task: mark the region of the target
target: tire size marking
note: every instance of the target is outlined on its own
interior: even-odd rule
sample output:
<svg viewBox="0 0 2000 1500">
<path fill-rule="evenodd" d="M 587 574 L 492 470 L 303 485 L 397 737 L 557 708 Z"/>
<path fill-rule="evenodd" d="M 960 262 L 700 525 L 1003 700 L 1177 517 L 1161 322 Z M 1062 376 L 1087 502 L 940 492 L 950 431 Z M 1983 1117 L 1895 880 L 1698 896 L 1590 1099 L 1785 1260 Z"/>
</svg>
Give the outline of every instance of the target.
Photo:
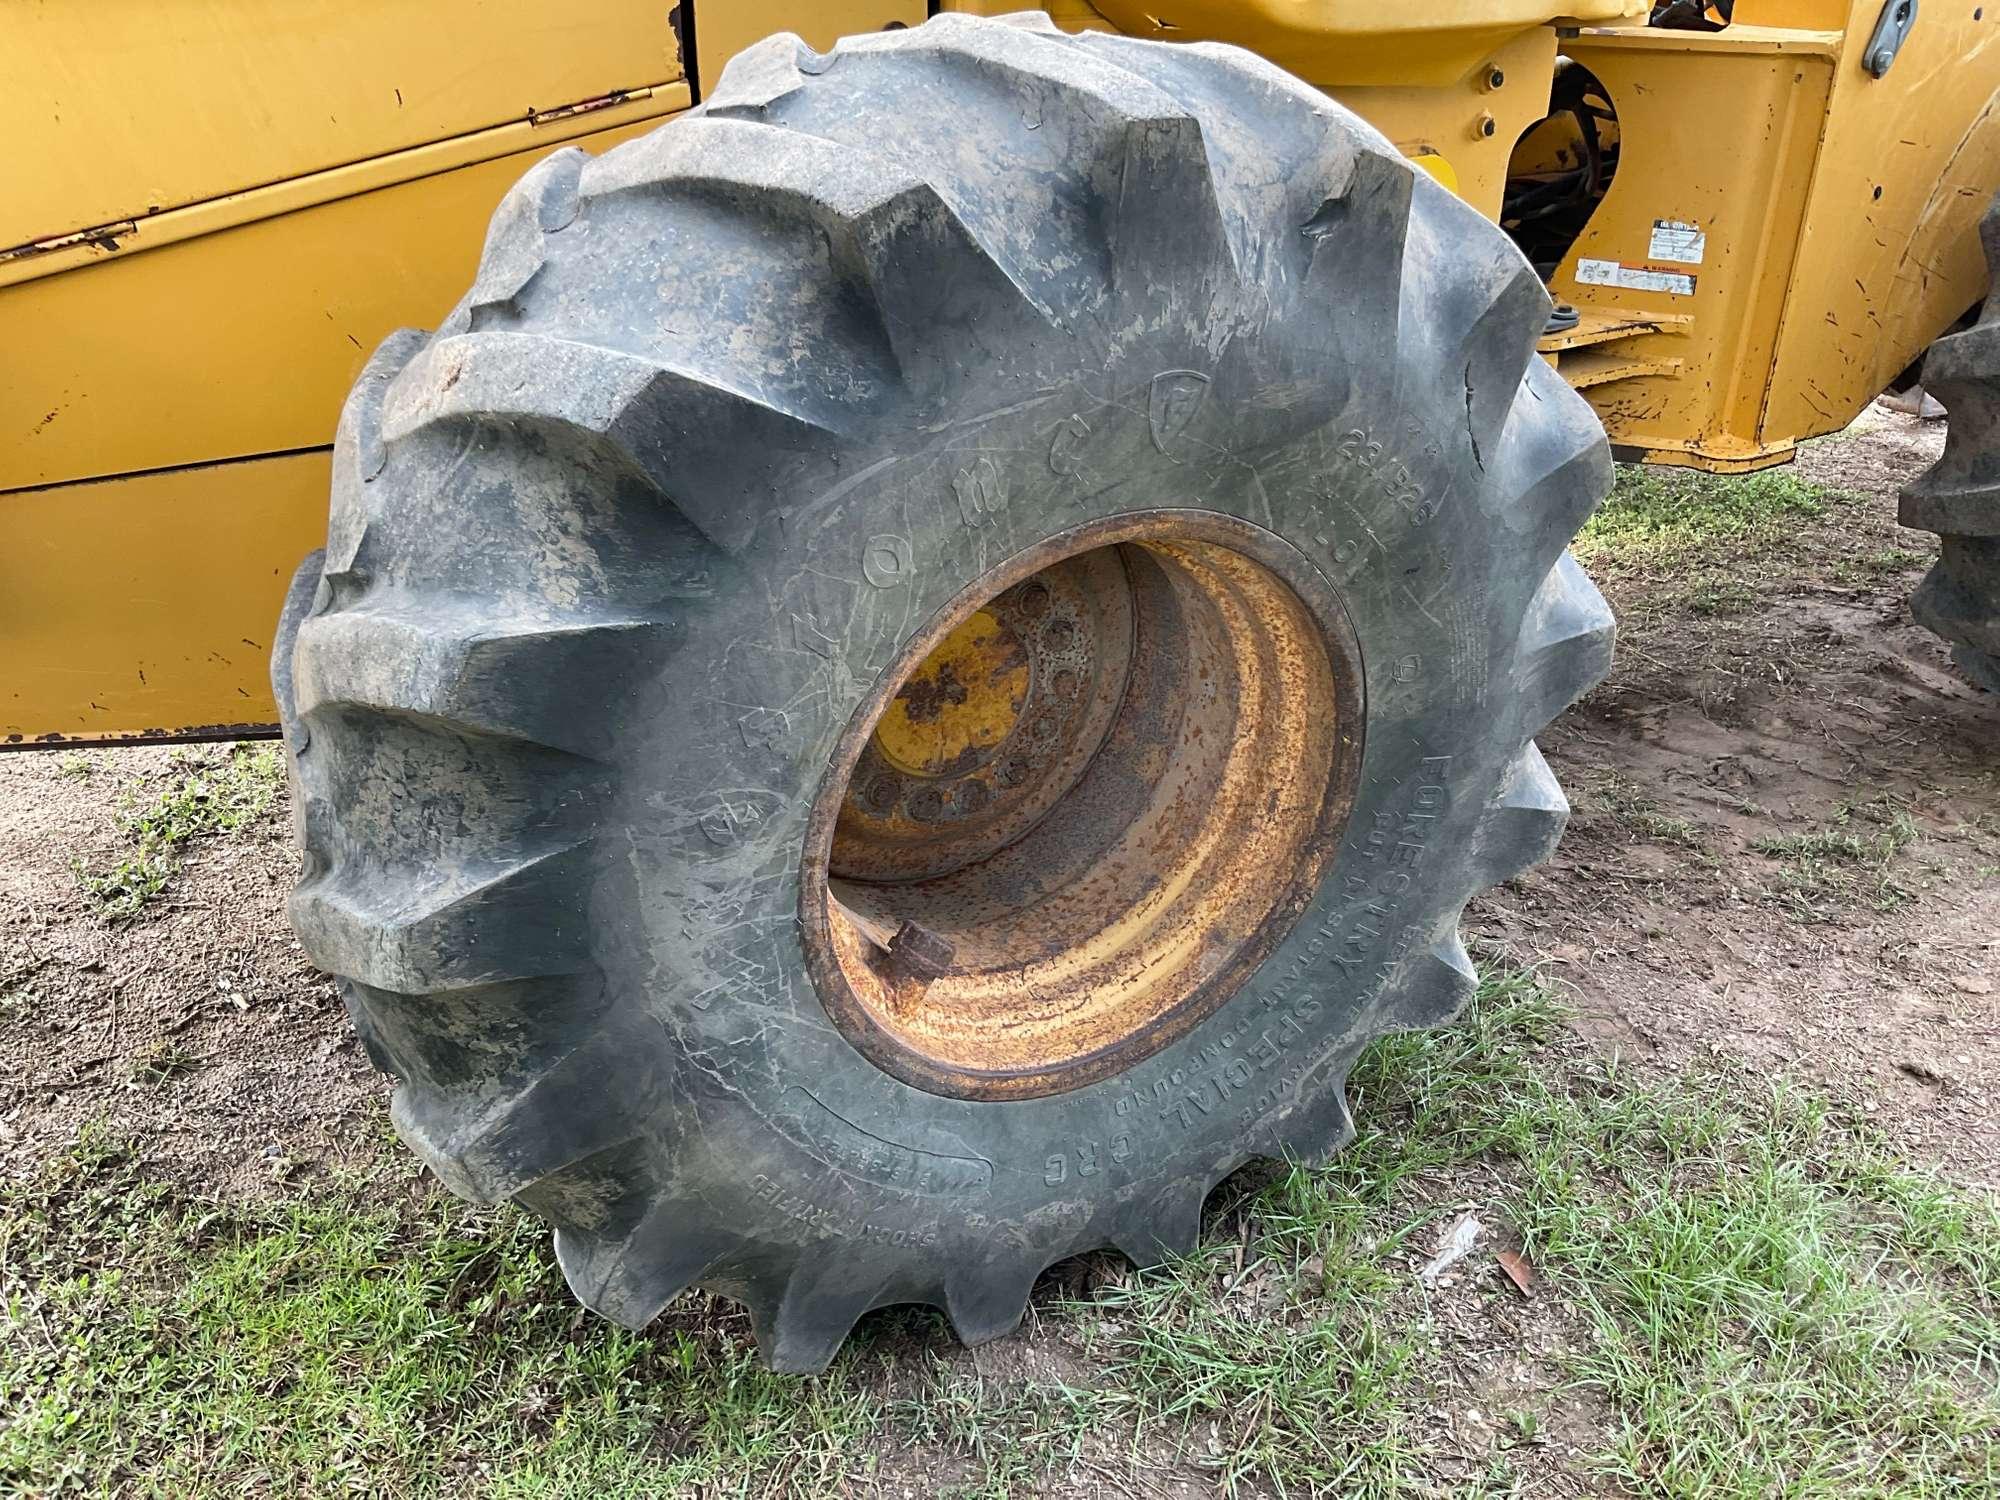
<svg viewBox="0 0 2000 1500">
<path fill-rule="evenodd" d="M 1379 491 L 1408 516 L 1411 526 L 1422 527 L 1436 517 L 1442 504 L 1431 498 L 1413 474 L 1409 461 L 1393 443 L 1378 438 L 1359 426 L 1344 433 L 1334 444 L 1333 456 L 1345 470 L 1339 499 L 1352 498 L 1347 492 L 1361 484 Z M 1442 451 L 1433 440 L 1421 446 L 1423 457 L 1434 461 Z M 1412 420 L 1410 435 L 1413 441 L 1422 441 L 1422 432 Z"/>
</svg>

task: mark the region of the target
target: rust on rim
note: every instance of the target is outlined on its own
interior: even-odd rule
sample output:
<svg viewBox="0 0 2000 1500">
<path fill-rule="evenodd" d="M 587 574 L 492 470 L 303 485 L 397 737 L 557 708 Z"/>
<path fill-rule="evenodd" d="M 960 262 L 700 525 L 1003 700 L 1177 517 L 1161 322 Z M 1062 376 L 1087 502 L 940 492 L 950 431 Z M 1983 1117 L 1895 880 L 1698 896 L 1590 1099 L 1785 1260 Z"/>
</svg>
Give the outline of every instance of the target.
<svg viewBox="0 0 2000 1500">
<path fill-rule="evenodd" d="M 1311 898 L 1351 810 L 1362 745 L 1362 665 L 1351 627 L 1325 579 L 1293 548 L 1262 528 L 1207 512 L 1154 510 L 1079 527 L 1016 556 L 964 591 L 908 643 L 845 728 L 815 801 L 806 842 L 801 912 L 810 970 L 828 1012 L 847 1039 L 892 1075 L 936 1094 L 989 1099 L 1055 1094 L 1118 1073 L 1182 1035 L 1236 991 L 1290 929 Z"/>
</svg>

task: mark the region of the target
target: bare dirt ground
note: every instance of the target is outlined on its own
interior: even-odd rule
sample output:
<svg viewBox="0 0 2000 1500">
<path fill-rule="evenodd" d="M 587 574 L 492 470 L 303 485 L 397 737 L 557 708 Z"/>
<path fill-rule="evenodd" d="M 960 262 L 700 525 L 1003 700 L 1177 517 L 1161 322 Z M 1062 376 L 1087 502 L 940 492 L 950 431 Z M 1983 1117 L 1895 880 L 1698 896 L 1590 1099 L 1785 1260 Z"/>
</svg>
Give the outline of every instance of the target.
<svg viewBox="0 0 2000 1500">
<path fill-rule="evenodd" d="M 107 923 L 79 885 L 77 873 L 115 865 L 131 844 L 116 824 L 121 804 L 143 803 L 180 778 L 190 761 L 215 762 L 223 748 L 146 748 L 81 753 L 34 753 L 0 757 L 0 1156 L 0 1172 L 18 1179 L 89 1124 L 140 1144 L 146 1169 L 169 1181 L 221 1197 L 265 1195 L 294 1172 L 371 1153 L 381 1134 L 387 1085 L 373 1074 L 329 983 L 306 963 L 284 917 L 284 900 L 296 868 L 282 812 L 230 837 L 198 842 L 170 887 L 128 923 Z"/>
<path fill-rule="evenodd" d="M 1798 477 L 1867 500 L 1839 510 L 1837 524 L 1801 530 L 1796 555 L 1779 566 L 1757 556 L 1743 559 L 1741 596 L 1691 605 L 1680 578 L 1602 579 L 1621 621 L 1621 645 L 1611 677 L 1540 738 L 1575 807 L 1567 835 L 1551 863 L 1475 906 L 1472 923 L 1524 958 L 1550 958 L 1587 1013 L 1584 1024 L 1601 1042 L 1674 1064 L 1708 1051 L 1799 1070 L 1856 1099 L 1913 1156 L 1938 1162 L 1968 1184 L 2000 1184 L 2000 700 L 1972 688 L 1951 666 L 1945 647 L 1910 619 L 1905 600 L 1936 550 L 1932 538 L 1895 527 L 1895 491 L 1941 451 L 1944 426 L 1871 411 L 1851 434 L 1808 447 Z"/>
</svg>

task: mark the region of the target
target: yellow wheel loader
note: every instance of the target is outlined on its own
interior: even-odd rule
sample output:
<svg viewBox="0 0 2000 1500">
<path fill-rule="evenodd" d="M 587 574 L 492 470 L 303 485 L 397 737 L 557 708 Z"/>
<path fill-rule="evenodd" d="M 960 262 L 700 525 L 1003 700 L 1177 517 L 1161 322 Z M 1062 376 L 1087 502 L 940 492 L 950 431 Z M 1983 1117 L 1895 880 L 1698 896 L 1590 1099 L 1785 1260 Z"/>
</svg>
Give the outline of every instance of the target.
<svg viewBox="0 0 2000 1500">
<path fill-rule="evenodd" d="M 14 165 L 0 212 L 0 733 L 10 745 L 284 734 L 303 858 L 292 920 L 396 1090 L 397 1129 L 453 1191 L 540 1214 L 579 1298 L 634 1327 L 694 1283 L 741 1298 L 775 1367 L 817 1370 L 870 1307 L 931 1302 L 972 1342 L 1007 1332 L 1047 1264 L 1107 1244 L 1145 1265 L 1192 1246 L 1207 1190 L 1253 1157 L 1324 1158 L 1350 1135 L 1344 1076 L 1372 1036 L 1449 1019 L 1475 984 L 1457 922 L 1469 896 L 1547 856 L 1568 808 L 1532 737 L 1607 670 L 1614 622 L 1565 547 L 1624 458 L 1741 473 L 1845 424 L 1940 338 L 1926 375 L 1953 421 L 1945 459 L 1905 496 L 1904 519 L 1945 539 L 1915 606 L 1974 678 L 2000 686 L 2000 475 L 1981 219 L 2000 179 L 2000 11 L 1914 0 L 1446 0 L 1396 11 L 1346 0 L 1077 0 L 1021 15 L 975 0 L 577 5 L 185 2 L 23 7 L 0 18 Z"/>
</svg>

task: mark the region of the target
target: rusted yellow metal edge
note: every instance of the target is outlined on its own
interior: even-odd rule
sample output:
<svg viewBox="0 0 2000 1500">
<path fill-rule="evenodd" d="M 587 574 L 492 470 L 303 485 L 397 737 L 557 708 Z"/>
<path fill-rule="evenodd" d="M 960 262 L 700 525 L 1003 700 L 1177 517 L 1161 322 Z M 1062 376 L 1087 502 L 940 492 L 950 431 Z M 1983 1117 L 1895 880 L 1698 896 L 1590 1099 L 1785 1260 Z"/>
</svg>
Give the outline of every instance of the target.
<svg viewBox="0 0 2000 1500">
<path fill-rule="evenodd" d="M 691 93 L 686 82 L 663 80 L 545 111 L 533 117 L 135 219 L 124 219 L 0 253 L 0 288 L 177 243 L 482 162 L 669 115 L 691 105 Z"/>
<path fill-rule="evenodd" d="M 1713 33 L 1675 30 L 1669 33 L 1672 51 L 1696 54 L 1837 56 L 1845 33 L 1733 24 L 1725 30 Z M 1573 34 L 1595 45 L 1629 45 L 1655 51 L 1662 50 L 1661 31 L 1641 25 L 1582 27 Z"/>
</svg>

